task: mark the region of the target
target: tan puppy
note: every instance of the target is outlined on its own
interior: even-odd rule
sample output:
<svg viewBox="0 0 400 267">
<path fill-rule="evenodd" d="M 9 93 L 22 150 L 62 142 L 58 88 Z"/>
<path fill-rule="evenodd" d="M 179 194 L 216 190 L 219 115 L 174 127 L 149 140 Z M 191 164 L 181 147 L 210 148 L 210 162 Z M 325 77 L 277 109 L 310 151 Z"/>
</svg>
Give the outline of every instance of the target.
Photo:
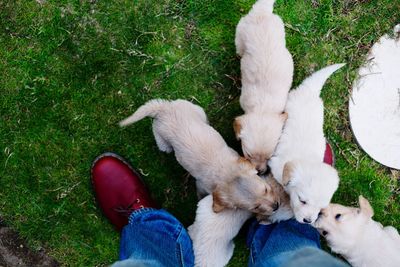
<svg viewBox="0 0 400 267">
<path fill-rule="evenodd" d="M 257 172 L 252 164 L 239 156 L 237 152 L 227 146 L 220 134 L 208 124 L 206 115 L 201 107 L 184 100 L 170 101 L 157 99 L 149 101 L 128 118 L 122 121 L 119 125 L 124 126 L 142 119 L 148 116 L 154 118 L 153 125 L 153 131 L 156 142 L 160 150 L 168 153 L 174 151 L 177 160 L 196 180 L 197 189 L 199 196 L 213 193 L 214 200 L 213 209 L 218 212 L 226 208 L 241 208 L 262 213 L 270 212 L 277 201 L 270 192 L 271 188 L 265 181 L 258 176 Z"/>
<path fill-rule="evenodd" d="M 328 208 L 322 210 L 320 215 L 315 225 L 319 231 L 326 239 L 333 252 L 341 254 L 349 263 L 355 267 L 396 267 L 400 266 L 400 237 L 396 229 L 391 226 L 384 227 L 378 222 L 372 220 L 373 210 L 368 201 L 364 197 L 359 196 L 359 208 L 346 207 L 338 204 L 330 204 Z"/>
<path fill-rule="evenodd" d="M 256 214 L 257 220 L 262 224 L 269 224 L 286 220 L 293 218 L 294 214 L 290 204 L 290 197 L 286 192 L 281 184 L 279 184 L 275 178 L 274 179 L 271 173 L 267 176 L 262 177 L 267 181 L 267 183 L 271 186 L 272 190 L 279 200 L 279 208 L 270 214 Z"/>
<path fill-rule="evenodd" d="M 249 13 L 240 20 L 237 26 L 235 42 L 238 55 L 241 56 L 241 66 L 242 86 L 240 100 L 240 104 L 245 114 L 236 118 L 234 122 L 234 128 L 237 138 L 241 140 L 244 156 L 252 162 L 260 173 L 265 173 L 267 166 L 267 160 L 271 157 L 280 137 L 284 123 L 287 118 L 287 114 L 283 112 L 292 81 L 293 71 L 293 62 L 292 57 L 285 45 L 285 38 L 284 23 L 280 17 L 272 13 L 275 0 L 258 0 L 253 6 Z"/>
</svg>

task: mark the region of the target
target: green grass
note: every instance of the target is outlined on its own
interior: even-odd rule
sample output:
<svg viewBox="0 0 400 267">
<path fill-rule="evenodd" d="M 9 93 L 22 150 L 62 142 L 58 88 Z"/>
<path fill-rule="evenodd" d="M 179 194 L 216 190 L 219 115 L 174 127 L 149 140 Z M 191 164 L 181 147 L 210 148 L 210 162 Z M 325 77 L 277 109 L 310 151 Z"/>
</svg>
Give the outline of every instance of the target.
<svg viewBox="0 0 400 267">
<path fill-rule="evenodd" d="M 196 201 L 194 183 L 184 177 L 186 172 L 178 165 L 173 156 L 158 152 L 151 130 L 151 120 L 144 120 L 126 129 L 117 128 L 117 122 L 129 115 L 144 102 L 153 98 L 188 99 L 202 106 L 209 116 L 211 123 L 226 139 L 229 145 L 237 149 L 240 147 L 233 135 L 231 124 L 233 118 L 241 112 L 238 102 L 239 90 L 239 61 L 235 54 L 234 41 L 235 27 L 240 17 L 247 13 L 253 2 L 249 0 L 195 0 L 181 1 L 177 0 L 59 1 L 27 1 L 2 0 L 0 4 L 0 169 L 0 216 L 23 236 L 35 250 L 44 247 L 64 265 L 73 266 L 107 265 L 117 259 L 119 237 L 97 208 L 89 180 L 90 163 L 100 153 L 111 150 L 120 153 L 145 174 L 145 179 L 156 199 L 187 226 L 193 221 Z M 366 155 L 356 144 L 348 122 L 348 95 L 357 70 L 371 45 L 398 23 L 400 2 L 391 0 L 373 1 L 277 1 L 276 11 L 286 23 L 287 43 L 295 62 L 294 86 L 315 70 L 331 63 L 347 62 L 347 66 L 331 78 L 323 90 L 325 105 L 325 131 L 336 153 L 337 167 L 341 177 L 341 185 L 333 200 L 346 205 L 355 204 L 359 193 L 369 198 L 375 210 L 375 218 L 383 223 L 400 227 L 400 213 L 398 180 L 399 173 L 381 166 Z M 243 266 L 248 261 L 242 233 L 239 238 L 232 266 Z"/>
</svg>

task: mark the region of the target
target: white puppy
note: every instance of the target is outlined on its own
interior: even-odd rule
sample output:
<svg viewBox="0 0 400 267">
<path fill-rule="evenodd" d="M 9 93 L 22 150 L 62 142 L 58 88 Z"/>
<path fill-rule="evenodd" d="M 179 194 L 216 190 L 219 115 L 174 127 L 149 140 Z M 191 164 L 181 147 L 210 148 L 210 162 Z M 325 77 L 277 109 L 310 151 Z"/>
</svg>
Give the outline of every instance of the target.
<svg viewBox="0 0 400 267">
<path fill-rule="evenodd" d="M 241 208 L 268 215 L 276 206 L 277 201 L 271 191 L 271 187 L 257 175 L 257 172 L 252 164 L 239 156 L 237 152 L 227 146 L 220 134 L 208 124 L 206 115 L 201 107 L 184 100 L 169 101 L 157 99 L 149 101 L 128 118 L 122 121 L 119 125 L 124 126 L 142 119 L 148 116 L 154 118 L 153 125 L 153 131 L 157 145 L 161 151 L 170 152 L 174 151 L 177 161 L 195 178 L 199 196 L 213 193 L 214 200 L 213 209 L 218 212 L 226 208 Z"/>
<path fill-rule="evenodd" d="M 319 95 L 322 88 L 325 82 L 333 72 L 342 67 L 345 64 L 338 64 L 326 67 L 318 71 L 308 78 L 296 89 L 290 92 L 286 106 L 286 110 L 288 117 L 281 137 L 273 156 L 269 162 L 272 174 L 278 182 L 282 184 L 290 196 L 291 206 L 295 215 L 296 220 L 302 223 L 313 223 L 317 218 L 318 214 L 322 208 L 327 207 L 332 197 L 338 186 L 339 180 L 336 170 L 328 164 L 323 163 L 323 160 L 326 142 L 323 131 L 323 103 Z"/>
<path fill-rule="evenodd" d="M 211 267 L 225 266 L 229 261 L 233 253 L 234 247 L 233 239 L 238 233 L 240 229 L 247 219 L 253 215 L 249 211 L 241 209 L 227 209 L 216 214 L 213 210 L 213 200 L 211 196 L 208 196 L 199 201 L 194 223 L 188 228 L 189 234 L 193 242 L 193 248 L 195 256 L 195 266 L 213 266 Z M 268 214 L 261 215 L 257 214 L 257 219 L 265 223 L 270 223 L 277 222 L 291 218 L 293 214 L 291 210 L 288 196 L 281 186 L 277 181 L 270 176 L 264 178 L 273 190 L 269 194 L 277 194 L 276 198 L 279 204 L 279 209 Z"/>
<path fill-rule="evenodd" d="M 396 267 L 400 266 L 400 236 L 395 228 L 391 226 L 384 227 L 378 222 L 372 220 L 373 210 L 368 201 L 364 197 L 359 196 L 359 208 L 346 207 L 338 204 L 330 204 L 328 208 L 322 210 L 320 215 L 315 225 L 319 231 L 326 239 L 333 252 L 341 254 L 353 267 Z"/>
<path fill-rule="evenodd" d="M 212 196 L 209 195 L 198 202 L 198 209 L 197 207 L 195 222 L 188 228 L 188 232 L 192 240 L 195 259 L 195 266 L 208 267 L 214 267 L 225 266 L 229 261 L 232 256 L 234 249 L 233 239 L 238 233 L 240 229 L 247 219 L 248 219 L 253 215 L 249 211 L 241 209 L 227 209 L 219 213 L 214 213 L 212 208 L 213 202 Z"/>
<path fill-rule="evenodd" d="M 288 92 L 291 86 L 293 74 L 293 62 L 292 57 L 285 45 L 285 38 L 284 23 L 280 17 L 272 13 L 275 0 L 258 0 L 247 15 L 242 18 L 237 25 L 235 41 L 237 53 L 241 58 L 241 75 L 242 86 L 240 100 L 240 104 L 245 114 L 236 118 L 234 122 L 234 129 L 237 138 L 241 140 L 242 148 L 245 157 L 251 161 L 261 173 L 266 172 L 267 161 L 272 155 L 282 131 L 287 115 L 283 112 L 287 98 Z"/>
</svg>

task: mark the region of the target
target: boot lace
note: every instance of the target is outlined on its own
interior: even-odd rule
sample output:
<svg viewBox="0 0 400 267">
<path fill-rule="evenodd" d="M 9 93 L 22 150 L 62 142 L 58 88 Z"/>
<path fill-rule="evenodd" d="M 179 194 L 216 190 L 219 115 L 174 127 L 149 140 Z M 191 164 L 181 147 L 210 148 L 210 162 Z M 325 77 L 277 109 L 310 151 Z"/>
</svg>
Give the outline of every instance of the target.
<svg viewBox="0 0 400 267">
<path fill-rule="evenodd" d="M 132 202 L 132 203 L 127 206 L 119 206 L 114 208 L 113 210 L 122 215 L 122 216 L 129 217 L 132 212 L 136 210 L 145 207 L 142 205 L 137 205 L 140 204 L 140 200 L 138 197 L 137 199 Z"/>
</svg>

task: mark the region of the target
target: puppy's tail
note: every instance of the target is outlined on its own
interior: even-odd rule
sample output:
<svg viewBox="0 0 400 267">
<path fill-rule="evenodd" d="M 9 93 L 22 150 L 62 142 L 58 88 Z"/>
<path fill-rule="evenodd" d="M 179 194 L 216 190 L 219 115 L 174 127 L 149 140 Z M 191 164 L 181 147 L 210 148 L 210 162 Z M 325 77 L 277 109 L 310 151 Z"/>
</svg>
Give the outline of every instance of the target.
<svg viewBox="0 0 400 267">
<path fill-rule="evenodd" d="M 344 66 L 345 64 L 341 63 L 343 64 L 336 64 L 325 67 L 314 73 L 303 81 L 299 88 L 308 88 L 308 90 L 312 90 L 315 94 L 320 95 L 320 93 L 327 79 L 336 71 Z"/>
<path fill-rule="evenodd" d="M 257 12 L 266 13 L 271 13 L 273 12 L 273 8 L 275 1 L 276 0 L 258 0 L 253 6 L 252 10 Z"/>
<path fill-rule="evenodd" d="M 119 122 L 119 127 L 123 127 L 136 122 L 146 117 L 151 117 L 153 118 L 157 116 L 160 111 L 164 108 L 166 104 L 170 103 L 170 101 L 159 99 L 154 99 L 149 101 L 140 107 L 139 107 L 137 111 L 127 118 Z"/>
</svg>

